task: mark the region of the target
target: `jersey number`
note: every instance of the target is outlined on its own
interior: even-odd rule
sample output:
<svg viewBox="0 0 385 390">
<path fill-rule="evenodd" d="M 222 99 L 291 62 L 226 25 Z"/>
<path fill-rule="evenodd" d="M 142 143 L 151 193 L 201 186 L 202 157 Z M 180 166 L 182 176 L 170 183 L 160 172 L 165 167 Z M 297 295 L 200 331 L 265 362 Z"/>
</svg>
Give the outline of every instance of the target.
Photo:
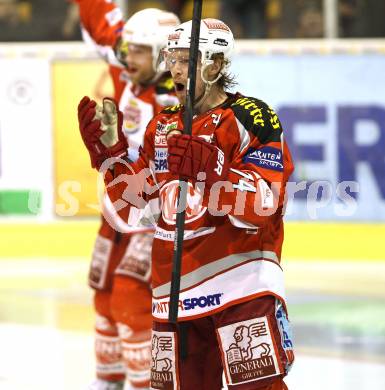
<svg viewBox="0 0 385 390">
<path fill-rule="evenodd" d="M 253 177 L 251 174 L 244 172 L 231 168 L 231 171 L 243 177 L 244 178 L 240 178 L 237 184 L 233 184 L 233 188 L 237 189 L 243 192 L 244 191 L 256 193 L 257 192 L 256 187 L 249 182 L 243 179 L 251 180 L 249 181 L 255 182 L 253 181 Z"/>
</svg>

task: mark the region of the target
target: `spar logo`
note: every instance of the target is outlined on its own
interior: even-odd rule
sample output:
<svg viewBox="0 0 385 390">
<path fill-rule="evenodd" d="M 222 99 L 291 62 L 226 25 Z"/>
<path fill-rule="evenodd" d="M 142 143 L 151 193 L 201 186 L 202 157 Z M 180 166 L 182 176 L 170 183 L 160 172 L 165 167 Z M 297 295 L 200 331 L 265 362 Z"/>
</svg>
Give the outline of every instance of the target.
<svg viewBox="0 0 385 390">
<path fill-rule="evenodd" d="M 184 311 L 192 310 L 198 307 L 201 308 L 212 307 L 221 305 L 221 298 L 223 295 L 223 293 L 217 293 L 215 294 L 191 298 L 187 298 L 183 300 L 179 300 L 179 310 Z M 169 307 L 169 300 L 165 300 L 167 301 L 162 301 L 153 303 L 152 308 L 153 313 L 158 314 L 164 313 L 168 313 Z"/>
<path fill-rule="evenodd" d="M 272 147 L 266 146 L 258 149 L 253 148 L 249 148 L 246 153 L 242 160 L 245 163 L 252 163 L 263 168 L 270 169 L 278 171 L 283 171 L 282 150 Z"/>
<path fill-rule="evenodd" d="M 155 148 L 155 154 L 154 158 L 155 164 L 155 172 L 158 173 L 164 172 L 168 172 L 168 163 L 167 165 L 168 149 L 166 148 Z"/>
<path fill-rule="evenodd" d="M 180 190 L 179 181 L 177 180 L 173 180 L 163 186 L 160 192 L 160 199 L 162 207 L 162 215 L 165 222 L 170 225 L 175 225 L 176 221 L 177 210 L 178 194 Z M 206 212 L 207 208 L 202 205 L 203 196 L 199 188 L 195 188 L 189 181 L 188 183 L 186 207 L 186 217 L 185 222 L 188 223 L 198 219 Z"/>
</svg>

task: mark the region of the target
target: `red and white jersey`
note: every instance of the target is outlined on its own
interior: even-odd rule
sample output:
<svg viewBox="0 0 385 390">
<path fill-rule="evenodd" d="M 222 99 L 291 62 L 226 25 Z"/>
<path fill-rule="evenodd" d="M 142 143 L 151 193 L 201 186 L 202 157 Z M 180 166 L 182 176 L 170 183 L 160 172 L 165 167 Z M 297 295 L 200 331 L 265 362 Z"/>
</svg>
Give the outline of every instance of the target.
<svg viewBox="0 0 385 390">
<path fill-rule="evenodd" d="M 283 277 L 280 261 L 283 238 L 283 208 L 285 187 L 293 168 L 291 156 L 283 137 L 281 124 L 275 112 L 261 100 L 232 94 L 225 103 L 193 119 L 192 133 L 218 146 L 230 162 L 231 169 L 227 181 L 214 184 L 210 191 L 204 188 L 204 182 L 188 183 L 188 190 L 180 288 L 179 319 L 184 320 L 209 315 L 231 305 L 262 295 L 273 294 L 285 301 Z M 166 109 L 154 117 L 147 127 L 144 146 L 136 163 L 116 163 L 113 171 L 108 171 L 105 177 L 108 194 L 122 218 L 130 223 L 147 201 L 159 212 L 152 255 L 153 316 L 158 321 L 166 321 L 168 317 L 169 298 L 176 216 L 176 197 L 178 189 L 178 177 L 168 172 L 166 133 L 173 129 L 182 129 L 183 107 L 175 106 Z M 136 197 L 139 192 L 143 198 Z"/>
<path fill-rule="evenodd" d="M 139 156 L 139 149 L 143 144 L 144 135 L 148 124 L 151 119 L 167 105 L 175 103 L 177 99 L 173 92 L 173 85 L 172 81 L 168 76 L 164 76 L 155 84 L 150 85 L 146 87 L 136 86 L 128 81 L 119 100 L 119 108 L 123 115 L 123 130 L 127 138 L 129 146 L 128 150 L 128 154 L 130 161 L 136 161 Z M 107 197 L 105 198 L 103 206 L 103 213 L 105 217 L 115 230 L 121 232 L 139 232 L 143 230 L 143 226 L 137 227 L 129 226 L 122 220 L 118 216 Z"/>
<path fill-rule="evenodd" d="M 174 86 L 172 80 L 168 74 L 159 77 L 151 83 L 145 86 L 132 84 L 124 67 L 116 58 L 113 48 L 120 38 L 124 24 L 121 11 L 115 3 L 109 0 L 78 0 L 80 17 L 85 40 L 93 44 L 95 48 L 110 65 L 110 74 L 114 83 L 115 98 L 119 103 L 119 109 L 123 112 L 124 118 L 123 129 L 128 139 L 130 147 L 129 153 L 132 161 L 137 160 L 139 147 L 143 142 L 143 137 L 147 124 L 153 116 L 167 106 L 178 104 L 174 92 Z"/>
<path fill-rule="evenodd" d="M 142 145 L 147 125 L 152 118 L 165 107 L 171 105 L 176 104 L 178 101 L 174 93 L 174 86 L 170 76 L 165 75 L 155 83 L 144 87 L 139 85 L 135 85 L 128 81 L 122 93 L 119 103 L 119 108 L 123 115 L 123 130 L 127 138 L 129 145 L 129 157 L 131 161 L 136 161 L 139 155 L 138 150 Z"/>
<path fill-rule="evenodd" d="M 173 84 L 169 76 L 165 75 L 157 83 L 144 87 L 134 85 L 128 80 L 119 101 L 119 108 L 123 115 L 123 130 L 127 138 L 129 146 L 128 150 L 128 154 L 130 161 L 136 161 L 139 156 L 139 149 L 143 144 L 144 135 L 148 124 L 151 119 L 166 106 L 170 104 L 174 104 L 178 100 L 174 94 Z M 110 201 L 106 198 L 103 205 L 103 213 L 105 217 L 115 230 L 121 232 L 137 232 L 142 231 L 143 226 L 137 227 L 130 227 L 123 221 L 119 217 L 112 206 Z"/>
<path fill-rule="evenodd" d="M 119 108 L 123 114 L 123 129 L 129 144 L 128 154 L 131 161 L 136 161 L 138 157 L 138 149 L 143 143 L 143 139 L 147 124 L 155 115 L 165 107 L 179 103 L 174 92 L 174 86 L 171 78 L 168 73 L 161 76 L 146 86 L 136 85 L 130 81 L 129 76 L 124 67 L 116 58 L 113 48 L 121 36 L 124 23 L 120 9 L 115 3 L 109 0 L 76 0 L 79 6 L 80 18 L 84 40 L 88 43 L 93 45 L 95 49 L 109 65 L 109 71 L 112 78 L 115 93 L 114 97 L 119 103 Z M 103 207 L 105 216 L 115 230 L 122 232 L 132 232 L 133 228 L 128 228 L 123 221 L 119 220 L 109 201 L 105 199 Z"/>
</svg>

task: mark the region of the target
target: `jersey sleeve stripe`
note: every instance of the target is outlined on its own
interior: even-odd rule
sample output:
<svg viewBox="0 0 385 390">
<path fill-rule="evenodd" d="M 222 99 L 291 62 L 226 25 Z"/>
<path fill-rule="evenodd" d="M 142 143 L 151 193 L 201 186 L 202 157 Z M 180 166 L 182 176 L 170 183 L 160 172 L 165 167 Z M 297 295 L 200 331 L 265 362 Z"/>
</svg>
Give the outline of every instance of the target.
<svg viewBox="0 0 385 390">
<path fill-rule="evenodd" d="M 248 146 L 250 142 L 250 136 L 248 132 L 241 122 L 237 119 L 239 118 L 234 118 L 236 119 L 237 127 L 238 127 L 240 140 L 241 142 L 239 150 L 239 153 L 242 153 Z"/>
</svg>

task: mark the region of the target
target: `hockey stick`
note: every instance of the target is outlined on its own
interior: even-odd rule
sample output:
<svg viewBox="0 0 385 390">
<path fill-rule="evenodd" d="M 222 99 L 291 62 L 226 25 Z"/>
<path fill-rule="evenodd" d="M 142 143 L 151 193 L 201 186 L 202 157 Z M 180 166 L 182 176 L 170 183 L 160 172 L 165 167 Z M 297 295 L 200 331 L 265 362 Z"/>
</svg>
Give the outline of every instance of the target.
<svg viewBox="0 0 385 390">
<path fill-rule="evenodd" d="M 187 180 L 181 177 L 179 181 L 180 190 L 178 194 L 176 224 L 174 244 L 173 261 L 171 280 L 169 314 L 169 322 L 177 324 L 180 286 L 181 262 L 183 247 L 185 220 L 185 213 L 187 198 Z M 189 58 L 186 104 L 184 115 L 184 134 L 192 135 L 192 127 L 193 109 L 195 98 L 195 89 L 199 39 L 202 8 L 202 0 L 194 0 L 193 7 L 193 13 L 191 33 L 191 40 L 189 52 Z"/>
</svg>

